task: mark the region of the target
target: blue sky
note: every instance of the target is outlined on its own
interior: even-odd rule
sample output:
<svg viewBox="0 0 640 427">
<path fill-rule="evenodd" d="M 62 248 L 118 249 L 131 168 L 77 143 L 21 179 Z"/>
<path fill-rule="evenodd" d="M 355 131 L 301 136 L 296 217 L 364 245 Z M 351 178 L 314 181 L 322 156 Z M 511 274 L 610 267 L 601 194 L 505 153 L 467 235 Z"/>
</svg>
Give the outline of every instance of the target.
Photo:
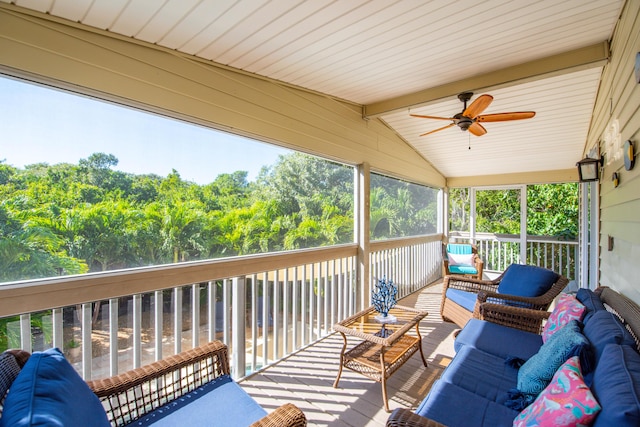
<svg viewBox="0 0 640 427">
<path fill-rule="evenodd" d="M 115 155 L 120 162 L 114 169 L 138 174 L 151 172 L 165 177 L 175 168 L 183 179 L 206 185 L 221 173 L 230 173 L 240 170 L 247 171 L 249 180 L 254 180 L 262 166 L 274 164 L 280 154 L 286 154 L 291 151 L 276 146 L 182 122 L 43 87 L 6 78 L 0 76 L 0 159 L 15 167 L 22 168 L 26 165 L 43 162 L 51 165 L 64 162 L 77 164 L 80 159 L 86 158 L 93 153 L 102 152 Z"/>
</svg>

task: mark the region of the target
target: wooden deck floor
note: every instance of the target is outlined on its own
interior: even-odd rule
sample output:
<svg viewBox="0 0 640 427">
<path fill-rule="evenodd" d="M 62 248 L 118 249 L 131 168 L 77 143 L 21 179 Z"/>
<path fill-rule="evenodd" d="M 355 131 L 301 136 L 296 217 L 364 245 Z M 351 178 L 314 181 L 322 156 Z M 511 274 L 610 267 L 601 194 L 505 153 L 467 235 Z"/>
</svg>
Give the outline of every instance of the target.
<svg viewBox="0 0 640 427">
<path fill-rule="evenodd" d="M 309 426 L 353 427 L 384 426 L 388 416 L 384 409 L 380 384 L 348 369 L 343 370 L 338 388 L 333 388 L 339 364 L 339 356 L 343 342 L 339 334 L 335 333 L 317 343 L 287 358 L 275 365 L 241 382 L 241 386 L 269 412 L 278 406 L 288 402 L 294 403 L 306 414 Z M 433 382 L 438 378 L 453 356 L 453 332 L 458 328 L 453 324 L 443 322 L 439 314 L 441 294 L 441 282 L 401 300 L 399 304 L 428 310 L 429 314 L 420 324 L 423 350 L 429 366 L 425 369 L 417 353 L 387 381 L 390 410 L 401 407 L 414 409 L 425 396 Z M 356 344 L 358 340 L 354 339 L 348 345 Z"/>
</svg>

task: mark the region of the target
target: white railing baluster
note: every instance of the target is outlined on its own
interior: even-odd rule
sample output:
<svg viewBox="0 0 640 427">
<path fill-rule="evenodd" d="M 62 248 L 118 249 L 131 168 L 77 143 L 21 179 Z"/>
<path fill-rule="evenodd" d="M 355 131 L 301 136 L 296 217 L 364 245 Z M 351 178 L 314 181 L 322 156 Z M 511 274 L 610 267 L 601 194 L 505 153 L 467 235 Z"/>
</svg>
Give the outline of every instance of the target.
<svg viewBox="0 0 640 427">
<path fill-rule="evenodd" d="M 191 311 L 191 321 L 192 329 L 191 333 L 192 349 L 200 345 L 200 284 L 192 284 L 191 287 L 191 298 L 192 302 Z"/>
<path fill-rule="evenodd" d="M 91 339 L 92 327 L 92 303 L 86 303 L 81 305 L 81 314 L 82 354 L 82 376 L 87 380 L 92 380 L 92 343 Z"/>
<path fill-rule="evenodd" d="M 273 300 L 272 304 L 273 318 L 272 337 L 273 351 L 273 356 L 272 360 L 276 360 L 280 358 L 280 324 L 281 326 L 280 317 L 280 311 L 281 307 L 279 273 L 278 269 L 273 272 Z"/>
<path fill-rule="evenodd" d="M 182 295 L 182 291 L 180 287 L 175 287 L 173 290 L 173 314 L 174 336 L 174 354 L 179 354 L 182 350 L 182 302 L 183 300 Z"/>
<path fill-rule="evenodd" d="M 154 292 L 154 337 L 155 351 L 154 360 L 161 360 L 163 356 L 164 325 L 163 322 L 164 321 L 163 316 L 164 304 L 163 291 L 159 290 Z"/>
<path fill-rule="evenodd" d="M 133 368 L 141 367 L 141 356 L 142 352 L 141 345 L 141 328 L 142 306 L 142 296 L 139 294 L 133 294 L 132 327 L 133 334 L 132 338 L 133 364 Z"/>
<path fill-rule="evenodd" d="M 31 314 L 21 314 L 19 323 L 20 327 L 20 345 L 22 349 L 28 352 L 33 352 L 32 346 L 31 323 Z"/>
<path fill-rule="evenodd" d="M 63 328 L 63 312 L 62 308 L 56 308 L 52 310 L 52 320 L 53 326 L 52 330 L 53 334 L 53 347 L 60 348 L 58 349 L 63 350 L 64 343 Z"/>
</svg>

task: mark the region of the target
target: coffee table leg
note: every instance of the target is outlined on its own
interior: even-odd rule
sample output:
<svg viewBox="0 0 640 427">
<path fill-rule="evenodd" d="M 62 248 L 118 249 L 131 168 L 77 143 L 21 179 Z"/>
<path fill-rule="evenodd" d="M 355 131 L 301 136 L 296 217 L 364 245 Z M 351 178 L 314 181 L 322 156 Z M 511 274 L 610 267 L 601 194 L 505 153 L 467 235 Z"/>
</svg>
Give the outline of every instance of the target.
<svg viewBox="0 0 640 427">
<path fill-rule="evenodd" d="M 381 376 L 382 396 L 383 398 L 384 408 L 386 412 L 390 412 L 388 404 L 388 399 L 386 385 L 386 377 L 387 377 L 385 368 L 384 357 L 384 346 L 381 346 L 380 354 Z"/>
<path fill-rule="evenodd" d="M 346 350 L 347 344 L 347 338 L 345 334 L 341 332 L 340 333 L 343 338 L 344 343 L 341 351 L 340 358 L 339 368 L 336 379 L 333 385 L 334 388 L 337 388 L 341 375 L 343 367 L 344 358 L 344 354 Z"/>
<path fill-rule="evenodd" d="M 418 344 L 421 357 L 422 360 L 425 367 L 427 367 L 428 366 L 425 358 L 424 355 L 422 347 L 422 339 L 419 330 L 419 324 L 420 323 L 416 324 L 416 330 L 417 336 L 419 340 Z"/>
</svg>

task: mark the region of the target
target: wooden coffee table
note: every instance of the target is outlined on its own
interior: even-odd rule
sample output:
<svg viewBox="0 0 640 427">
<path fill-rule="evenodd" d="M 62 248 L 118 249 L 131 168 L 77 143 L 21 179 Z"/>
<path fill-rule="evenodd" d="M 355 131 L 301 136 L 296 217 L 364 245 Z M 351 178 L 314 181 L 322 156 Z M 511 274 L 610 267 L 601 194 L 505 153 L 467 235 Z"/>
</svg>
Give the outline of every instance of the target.
<svg viewBox="0 0 640 427">
<path fill-rule="evenodd" d="M 419 351 L 425 368 L 427 364 L 423 353 L 419 328 L 419 323 L 429 312 L 396 305 L 388 314 L 396 318 L 396 322 L 384 323 L 375 319 L 379 313 L 370 307 L 334 325 L 334 329 L 342 335 L 344 343 L 341 353 L 339 370 L 334 385 L 335 389 L 338 385 L 343 367 L 350 369 L 381 383 L 385 411 L 389 412 L 386 384 L 386 380 L 397 370 L 415 353 Z M 360 343 L 347 351 L 347 335 L 363 339 Z M 415 327 L 416 336 L 406 334 Z"/>
</svg>

